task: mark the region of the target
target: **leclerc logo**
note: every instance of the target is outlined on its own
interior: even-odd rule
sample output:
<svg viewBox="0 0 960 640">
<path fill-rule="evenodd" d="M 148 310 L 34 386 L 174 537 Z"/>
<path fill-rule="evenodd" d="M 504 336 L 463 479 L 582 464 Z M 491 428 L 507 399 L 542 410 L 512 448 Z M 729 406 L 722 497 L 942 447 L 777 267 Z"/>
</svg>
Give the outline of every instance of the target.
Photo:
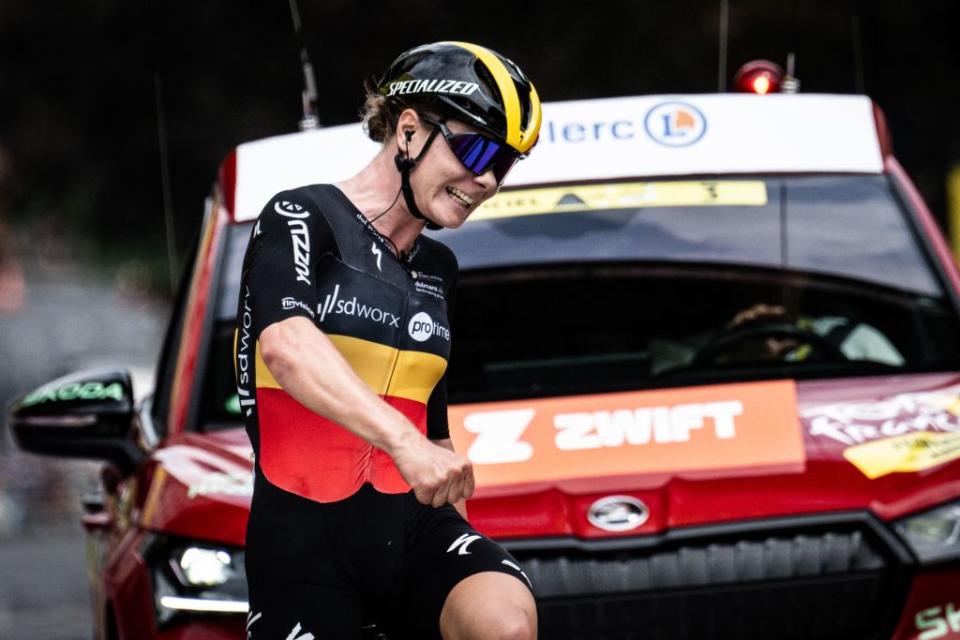
<svg viewBox="0 0 960 640">
<path fill-rule="evenodd" d="M 652 140 L 660 144 L 671 147 L 680 147 L 692 145 L 701 139 L 705 133 L 707 128 L 706 120 L 702 113 L 695 107 L 689 104 L 680 102 L 667 102 L 655 106 L 648 111 L 644 121 L 645 130 Z"/>
<path fill-rule="evenodd" d="M 408 327 L 409 336 L 418 342 L 424 342 L 434 335 L 448 341 L 450 340 L 450 334 L 449 329 L 433 321 L 431 317 L 425 312 L 419 312 L 411 318 Z"/>
</svg>

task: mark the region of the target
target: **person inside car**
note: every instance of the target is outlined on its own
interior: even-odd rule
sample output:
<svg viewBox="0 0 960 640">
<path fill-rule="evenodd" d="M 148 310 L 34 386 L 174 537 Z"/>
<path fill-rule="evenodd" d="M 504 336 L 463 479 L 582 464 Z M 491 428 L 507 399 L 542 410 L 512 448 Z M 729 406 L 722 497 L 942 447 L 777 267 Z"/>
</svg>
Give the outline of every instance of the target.
<svg viewBox="0 0 960 640">
<path fill-rule="evenodd" d="M 799 362 L 815 357 L 837 360 L 864 360 L 892 366 L 902 366 L 904 358 L 886 336 L 871 325 L 840 315 L 829 315 L 814 317 L 800 315 L 792 320 L 783 305 L 759 302 L 739 310 L 722 329 L 678 341 L 656 338 L 649 343 L 653 373 L 659 373 L 678 368 L 709 364 L 738 364 L 772 362 Z"/>
<path fill-rule="evenodd" d="M 235 356 L 240 405 L 255 454 L 255 483 L 245 547 L 250 604 L 247 627 L 250 638 L 358 638 L 363 618 L 373 613 L 391 638 L 535 638 L 537 626 L 536 607 L 528 578 L 508 551 L 471 528 L 462 504 L 474 491 L 473 469 L 466 457 L 454 452 L 447 428 L 445 372 L 450 351 L 450 318 L 457 275 L 457 260 L 448 248 L 421 233 L 424 228 L 458 228 L 483 201 L 494 195 L 510 168 L 536 144 L 541 119 L 540 102 L 532 83 L 514 63 L 488 48 L 461 42 L 439 42 L 408 50 L 395 60 L 376 86 L 368 86 L 363 118 L 369 137 L 383 145 L 377 156 L 355 176 L 335 185 L 313 185 L 282 192 L 269 201 L 255 224 L 243 266 Z"/>
</svg>

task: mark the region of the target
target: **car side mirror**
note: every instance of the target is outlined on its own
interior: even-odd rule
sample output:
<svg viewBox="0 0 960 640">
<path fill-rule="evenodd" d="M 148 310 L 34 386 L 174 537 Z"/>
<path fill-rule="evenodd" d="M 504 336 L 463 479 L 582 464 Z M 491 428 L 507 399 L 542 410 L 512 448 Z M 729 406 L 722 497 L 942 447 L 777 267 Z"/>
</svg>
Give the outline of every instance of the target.
<svg viewBox="0 0 960 640">
<path fill-rule="evenodd" d="M 102 459 L 114 464 L 124 473 L 132 470 L 144 455 L 130 435 L 135 411 L 130 373 L 125 370 L 116 369 L 79 372 L 54 380 L 15 400 L 10 407 L 9 421 L 15 441 L 21 449 L 38 454 L 75 458 Z"/>
</svg>

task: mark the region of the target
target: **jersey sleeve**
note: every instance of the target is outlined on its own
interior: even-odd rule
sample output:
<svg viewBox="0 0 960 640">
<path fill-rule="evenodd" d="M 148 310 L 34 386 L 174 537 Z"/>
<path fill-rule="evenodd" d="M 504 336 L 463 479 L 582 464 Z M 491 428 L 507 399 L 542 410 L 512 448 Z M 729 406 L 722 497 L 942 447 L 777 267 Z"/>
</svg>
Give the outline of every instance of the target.
<svg viewBox="0 0 960 640">
<path fill-rule="evenodd" d="M 447 383 L 449 368 L 449 361 L 447 369 L 435 387 L 428 401 L 427 408 L 427 437 L 431 440 L 440 440 L 449 438 Z M 452 329 L 456 294 L 458 267 L 455 256 L 447 249 L 449 256 L 448 276 L 447 280 L 450 284 L 445 291 L 448 325 Z M 456 337 L 452 335 L 452 339 Z"/>
<path fill-rule="evenodd" d="M 249 302 L 257 325 L 255 329 L 257 335 L 270 325 L 288 318 L 300 316 L 315 320 L 318 300 L 316 281 L 317 264 L 323 255 L 335 249 L 335 240 L 329 225 L 312 200 L 296 191 L 280 193 L 267 203 L 254 226 L 244 263 L 244 286 L 248 289 L 245 297 Z"/>
</svg>

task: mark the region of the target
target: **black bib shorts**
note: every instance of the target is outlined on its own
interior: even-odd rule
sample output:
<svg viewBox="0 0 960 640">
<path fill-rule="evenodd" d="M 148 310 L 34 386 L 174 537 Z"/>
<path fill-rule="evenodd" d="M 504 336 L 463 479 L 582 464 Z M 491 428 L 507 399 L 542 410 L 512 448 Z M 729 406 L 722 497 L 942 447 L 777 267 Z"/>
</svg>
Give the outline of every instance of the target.
<svg viewBox="0 0 960 640">
<path fill-rule="evenodd" d="M 248 524 L 246 566 L 250 592 L 250 609 L 247 621 L 248 640 L 359 640 L 363 623 L 372 619 L 393 640 L 440 639 L 439 618 L 447 595 L 461 579 L 480 572 L 493 571 L 513 575 L 531 587 L 515 558 L 499 545 L 475 531 L 450 504 L 437 509 L 418 503 L 413 494 L 382 494 L 367 483 L 348 499 L 326 504 L 314 503 L 274 487 L 257 473 L 254 500 L 259 501 Z"/>
</svg>

